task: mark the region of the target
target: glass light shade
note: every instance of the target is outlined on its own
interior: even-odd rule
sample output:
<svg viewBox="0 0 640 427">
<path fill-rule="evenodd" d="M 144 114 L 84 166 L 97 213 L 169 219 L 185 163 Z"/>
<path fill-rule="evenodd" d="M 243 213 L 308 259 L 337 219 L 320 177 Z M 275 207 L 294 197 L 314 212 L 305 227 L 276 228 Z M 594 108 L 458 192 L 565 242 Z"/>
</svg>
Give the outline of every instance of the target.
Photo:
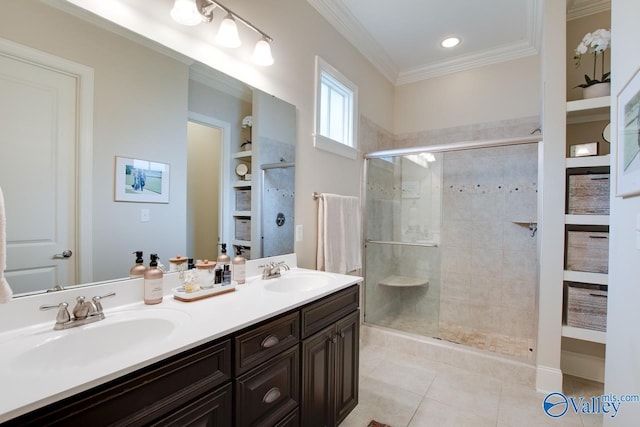
<svg viewBox="0 0 640 427">
<path fill-rule="evenodd" d="M 235 21 L 229 13 L 223 20 L 220 25 L 216 38 L 216 42 L 221 45 L 225 47 L 232 48 L 236 48 L 241 45 L 241 41 L 239 37 L 237 25 Z"/>
<path fill-rule="evenodd" d="M 269 66 L 273 64 L 274 60 L 271 53 L 270 44 L 267 40 L 263 38 L 256 44 L 252 58 L 253 62 L 259 65 L 264 66 Z"/>
<path fill-rule="evenodd" d="M 196 0 L 175 0 L 174 6 L 170 12 L 170 16 L 177 22 L 183 25 L 195 26 L 202 22 L 202 17 L 198 10 L 196 3 Z"/>
</svg>

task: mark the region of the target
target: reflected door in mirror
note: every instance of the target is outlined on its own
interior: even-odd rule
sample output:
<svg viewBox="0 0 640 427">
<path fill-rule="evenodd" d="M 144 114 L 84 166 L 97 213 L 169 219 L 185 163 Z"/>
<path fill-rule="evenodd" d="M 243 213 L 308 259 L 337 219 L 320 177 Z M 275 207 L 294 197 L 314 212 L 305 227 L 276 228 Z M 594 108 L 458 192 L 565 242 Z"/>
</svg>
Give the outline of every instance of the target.
<svg viewBox="0 0 640 427">
<path fill-rule="evenodd" d="M 75 256 L 62 256 L 75 253 L 75 237 L 76 163 L 75 158 L 77 103 L 76 78 L 43 65 L 39 65 L 5 56 L 0 52 L 0 160 L 0 185 L 4 192 L 7 227 L 7 279 L 15 294 L 53 288 L 57 284 L 75 283 Z"/>
</svg>

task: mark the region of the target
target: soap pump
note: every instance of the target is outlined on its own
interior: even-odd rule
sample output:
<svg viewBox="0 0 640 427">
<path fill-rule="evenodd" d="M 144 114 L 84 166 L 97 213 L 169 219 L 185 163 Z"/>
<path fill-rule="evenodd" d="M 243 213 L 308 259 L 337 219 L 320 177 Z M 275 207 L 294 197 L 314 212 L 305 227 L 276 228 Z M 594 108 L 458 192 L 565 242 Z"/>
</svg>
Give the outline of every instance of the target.
<svg viewBox="0 0 640 427">
<path fill-rule="evenodd" d="M 147 268 L 143 263 L 144 262 L 143 257 L 143 252 L 141 251 L 132 252 L 136 255 L 136 264 L 130 269 L 130 273 L 129 278 L 140 278 L 144 277 L 144 274 Z"/>
<path fill-rule="evenodd" d="M 234 258 L 232 262 L 232 279 L 239 284 L 244 284 L 246 276 L 246 259 L 242 255 L 242 251 L 240 247 L 238 247 L 236 252 L 236 256 Z"/>
<path fill-rule="evenodd" d="M 225 264 L 226 265 L 230 263 L 230 256 L 227 254 L 226 243 L 222 243 L 221 246 L 221 252 L 217 259 L 217 265 L 220 265 L 222 269 L 223 268 Z"/>
<path fill-rule="evenodd" d="M 151 254 L 149 268 L 144 273 L 144 303 L 149 305 L 161 303 L 163 298 L 163 271 L 158 266 L 158 258 L 157 254 Z"/>
</svg>

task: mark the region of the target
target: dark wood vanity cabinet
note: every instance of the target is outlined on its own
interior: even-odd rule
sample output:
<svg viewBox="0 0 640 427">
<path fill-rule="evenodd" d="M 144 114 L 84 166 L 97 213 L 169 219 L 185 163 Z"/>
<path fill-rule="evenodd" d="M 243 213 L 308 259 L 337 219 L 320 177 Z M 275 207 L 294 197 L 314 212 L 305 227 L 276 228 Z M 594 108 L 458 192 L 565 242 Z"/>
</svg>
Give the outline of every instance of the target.
<svg viewBox="0 0 640 427">
<path fill-rule="evenodd" d="M 231 340 L 224 339 L 211 342 L 166 359 L 122 377 L 26 414 L 2 424 L 9 426 L 93 426 L 200 425 L 206 419 L 206 426 L 232 426 L 231 361 Z M 176 425 L 170 420 L 180 420 Z"/>
<path fill-rule="evenodd" d="M 89 425 L 130 426 L 197 426 L 216 427 L 245 426 L 284 427 L 337 426 L 357 404 L 358 394 L 359 318 L 359 286 L 355 285 L 307 305 L 171 357 L 86 391 L 33 411 L 2 424 L 6 426 L 85 426 Z"/>
<path fill-rule="evenodd" d="M 304 427 L 318 427 L 335 426 L 342 422 L 357 404 L 358 400 L 359 352 L 359 333 L 360 313 L 358 307 L 359 292 L 356 286 L 302 309 L 303 318 L 309 321 L 307 327 L 303 324 L 302 330 L 315 331 L 320 327 L 324 327 L 312 335 L 306 336 L 302 341 L 302 397 L 301 420 Z M 319 313 L 326 313 L 320 317 Z"/>
</svg>

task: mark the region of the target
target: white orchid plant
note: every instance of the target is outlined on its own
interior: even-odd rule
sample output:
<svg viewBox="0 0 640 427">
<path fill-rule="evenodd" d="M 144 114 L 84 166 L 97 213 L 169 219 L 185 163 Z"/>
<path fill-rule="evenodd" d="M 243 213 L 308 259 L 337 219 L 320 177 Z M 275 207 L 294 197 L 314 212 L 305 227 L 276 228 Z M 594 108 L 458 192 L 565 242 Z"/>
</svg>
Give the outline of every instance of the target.
<svg viewBox="0 0 640 427">
<path fill-rule="evenodd" d="M 604 29 L 598 29 L 591 33 L 587 33 L 575 50 L 574 58 L 576 66 L 576 68 L 579 67 L 582 56 L 586 54 L 593 54 L 594 62 L 593 79 L 586 74 L 585 75 L 585 83 L 575 86 L 585 88 L 597 84 L 610 82 L 610 72 L 604 72 L 605 59 L 604 61 L 605 51 L 610 47 L 611 39 L 611 35 L 610 30 Z M 596 79 L 596 70 L 598 55 L 601 55 L 602 73 L 600 80 Z"/>
<path fill-rule="evenodd" d="M 251 128 L 253 124 L 253 120 L 251 115 L 248 115 L 243 118 L 241 126 L 243 128 Z"/>
</svg>

